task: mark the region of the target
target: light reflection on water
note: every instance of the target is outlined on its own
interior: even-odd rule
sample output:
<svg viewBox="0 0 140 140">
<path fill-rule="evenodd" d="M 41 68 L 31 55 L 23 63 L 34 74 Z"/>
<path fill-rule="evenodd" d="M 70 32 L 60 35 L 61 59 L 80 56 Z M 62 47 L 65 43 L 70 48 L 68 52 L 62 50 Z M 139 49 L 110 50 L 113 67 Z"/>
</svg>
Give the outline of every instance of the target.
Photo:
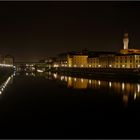
<svg viewBox="0 0 140 140">
<path fill-rule="evenodd" d="M 113 94 L 114 93 L 120 96 L 121 96 L 122 100 L 125 106 L 126 105 L 127 105 L 129 101 L 130 98 L 134 100 L 134 101 L 138 99 L 139 99 L 140 95 L 140 83 L 137 82 L 137 83 L 118 81 L 102 80 L 80 78 L 67 76 L 61 75 L 56 74 L 58 73 L 53 73 L 52 75 L 50 74 L 48 75 L 53 76 L 49 79 L 55 79 L 65 83 L 66 84 L 68 88 L 79 89 L 87 89 L 102 90 L 102 89 L 107 91 Z"/>
<path fill-rule="evenodd" d="M 4 92 L 5 88 L 9 85 L 7 84 L 12 84 L 13 82 L 13 78 L 14 74 L 13 74 L 10 76 L 1 84 L 0 89 L 0 95 Z"/>
<path fill-rule="evenodd" d="M 56 80 L 60 81 L 68 87 L 66 88 L 70 88 L 82 90 L 90 89 L 97 90 L 102 90 L 108 93 L 115 94 L 120 96 L 125 106 L 126 105 L 127 105 L 130 99 L 134 99 L 132 100 L 135 101 L 140 98 L 140 83 L 127 82 L 121 81 L 112 81 L 108 79 L 108 80 L 90 79 L 80 78 L 68 76 L 62 75 L 60 75 L 56 73 L 47 72 L 49 73 L 41 74 L 41 75 L 38 73 L 39 74 L 32 73 L 24 74 L 27 76 L 35 76 L 39 75 L 40 76 L 44 76 L 47 79 L 52 80 Z"/>
</svg>

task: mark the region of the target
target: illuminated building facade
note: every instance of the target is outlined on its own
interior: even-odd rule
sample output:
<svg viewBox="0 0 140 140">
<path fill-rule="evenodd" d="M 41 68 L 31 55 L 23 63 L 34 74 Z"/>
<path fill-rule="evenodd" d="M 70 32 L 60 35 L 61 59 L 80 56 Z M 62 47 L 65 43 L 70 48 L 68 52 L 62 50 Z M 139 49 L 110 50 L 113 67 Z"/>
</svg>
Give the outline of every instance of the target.
<svg viewBox="0 0 140 140">
<path fill-rule="evenodd" d="M 87 61 L 88 55 L 84 55 L 80 54 L 82 55 L 73 55 L 72 58 L 72 66 L 75 67 L 87 67 L 88 66 L 88 62 Z"/>
<path fill-rule="evenodd" d="M 58 59 L 59 61 L 54 65 L 57 65 L 59 67 L 72 67 L 97 68 L 140 68 L 140 50 L 136 49 L 129 49 L 128 46 L 129 41 L 128 34 L 129 33 L 125 33 L 124 36 L 123 40 L 124 48 L 117 53 L 115 52 L 101 52 L 103 51 L 97 52 L 92 51 L 74 52 L 64 53 L 59 56 Z"/>
<path fill-rule="evenodd" d="M 115 68 L 139 68 L 140 66 L 140 54 L 129 54 L 125 55 L 121 54 L 120 55 L 116 55 L 115 58 Z"/>
<path fill-rule="evenodd" d="M 100 67 L 99 62 L 99 57 L 98 56 L 94 56 L 94 57 L 89 56 L 88 59 L 88 67 L 94 67 L 92 68 Z"/>
</svg>

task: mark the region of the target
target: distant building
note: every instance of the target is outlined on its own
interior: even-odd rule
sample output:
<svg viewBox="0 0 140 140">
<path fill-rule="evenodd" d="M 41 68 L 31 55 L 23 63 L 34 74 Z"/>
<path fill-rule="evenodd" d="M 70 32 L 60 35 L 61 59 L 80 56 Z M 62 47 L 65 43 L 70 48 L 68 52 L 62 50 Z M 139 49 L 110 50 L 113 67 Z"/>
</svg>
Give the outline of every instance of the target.
<svg viewBox="0 0 140 140">
<path fill-rule="evenodd" d="M 115 68 L 140 68 L 140 54 L 125 54 L 127 55 L 118 54 L 120 55 L 116 55 L 115 58 Z"/>
<path fill-rule="evenodd" d="M 87 61 L 88 55 L 83 52 L 67 52 L 69 53 L 64 53 L 59 55 L 58 58 L 58 62 L 57 60 L 59 67 L 87 67 L 88 66 L 88 62 Z"/>
<path fill-rule="evenodd" d="M 6 55 L 3 59 L 3 64 L 14 65 L 14 57 L 9 55 Z"/>
</svg>

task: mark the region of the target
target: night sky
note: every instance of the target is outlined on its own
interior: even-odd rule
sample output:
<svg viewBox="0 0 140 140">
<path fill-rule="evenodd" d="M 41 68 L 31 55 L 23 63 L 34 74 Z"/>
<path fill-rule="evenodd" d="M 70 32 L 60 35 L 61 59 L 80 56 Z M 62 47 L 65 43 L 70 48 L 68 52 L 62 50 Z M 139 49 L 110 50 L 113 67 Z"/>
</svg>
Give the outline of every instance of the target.
<svg viewBox="0 0 140 140">
<path fill-rule="evenodd" d="M 135 48 L 140 49 L 140 2 L 93 2 L 79 2 L 49 2 L 0 2 L 0 51 L 2 55 L 9 54 L 13 55 L 16 61 L 37 61 L 44 58 L 55 56 L 60 53 L 68 51 L 76 50 L 78 51 L 86 48 L 90 50 L 96 51 L 100 50 L 107 51 L 119 51 L 123 46 L 122 40 L 124 32 L 129 32 L 130 43 L 129 44 L 129 48 Z"/>
</svg>

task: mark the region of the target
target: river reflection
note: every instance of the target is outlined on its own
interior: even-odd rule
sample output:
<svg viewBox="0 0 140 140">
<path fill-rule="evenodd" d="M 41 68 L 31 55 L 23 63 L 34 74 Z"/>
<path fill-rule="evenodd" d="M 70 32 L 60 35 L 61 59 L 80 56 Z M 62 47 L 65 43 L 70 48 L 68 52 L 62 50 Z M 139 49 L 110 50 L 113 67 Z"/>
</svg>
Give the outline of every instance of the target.
<svg viewBox="0 0 140 140">
<path fill-rule="evenodd" d="M 140 83 L 136 83 L 120 81 L 101 80 L 96 79 L 89 79 L 73 77 L 61 75 L 59 75 L 56 73 L 50 74 L 52 73 L 48 73 L 46 78 L 59 80 L 60 81 L 66 84 L 68 88 L 78 89 L 80 90 L 87 89 L 102 90 L 109 93 L 113 94 L 117 94 L 117 95 L 121 96 L 122 100 L 125 106 L 126 105 L 127 105 L 130 99 L 132 99 L 134 101 L 140 97 Z"/>
<path fill-rule="evenodd" d="M 113 95 L 114 94 L 121 97 L 122 101 L 123 101 L 124 105 L 127 105 L 130 99 L 134 101 L 138 99 L 139 99 L 140 95 L 140 84 L 139 82 L 117 81 L 106 80 L 92 79 L 80 78 L 68 76 L 60 75 L 56 73 L 47 72 L 48 73 L 26 73 L 23 75 L 30 76 L 42 76 L 46 78 L 47 79 L 52 80 L 56 80 L 67 86 L 67 88 L 71 88 L 79 90 L 86 90 L 91 89 L 99 91 L 104 91 L 102 92 L 108 93 Z"/>
<path fill-rule="evenodd" d="M 8 84 L 12 84 L 13 82 L 13 78 L 14 74 L 13 74 L 7 78 L 0 86 L 0 94 L 2 94 L 8 85 Z"/>
</svg>

